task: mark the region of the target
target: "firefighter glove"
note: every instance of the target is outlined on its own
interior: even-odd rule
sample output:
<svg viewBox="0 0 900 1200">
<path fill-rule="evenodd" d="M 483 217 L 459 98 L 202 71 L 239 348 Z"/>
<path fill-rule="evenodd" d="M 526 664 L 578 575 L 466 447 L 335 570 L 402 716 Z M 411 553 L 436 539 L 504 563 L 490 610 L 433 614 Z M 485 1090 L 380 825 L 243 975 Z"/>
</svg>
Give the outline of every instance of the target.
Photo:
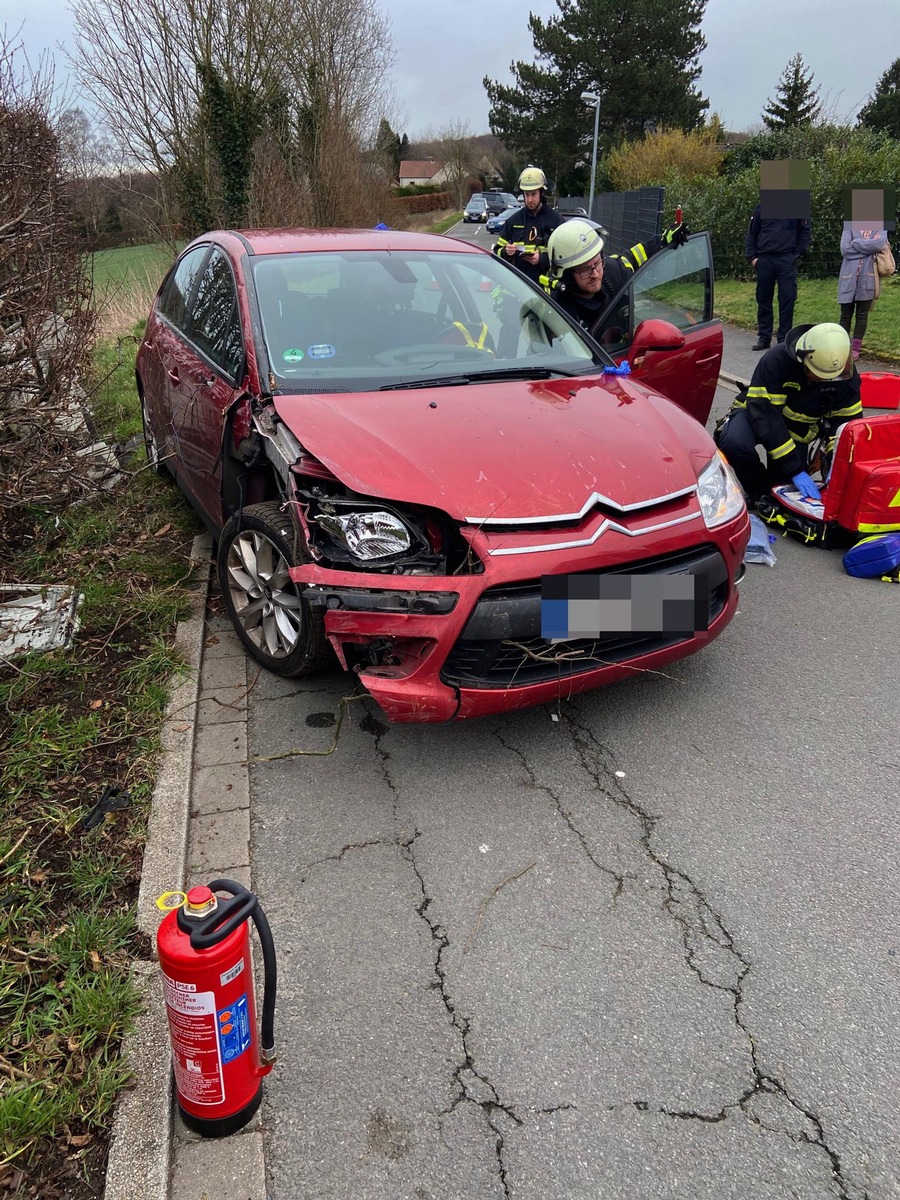
<svg viewBox="0 0 900 1200">
<path fill-rule="evenodd" d="M 665 246 L 669 246 L 678 247 L 684 245 L 690 233 L 690 231 L 683 221 L 678 224 L 665 230 L 662 235 L 662 241 Z"/>
<path fill-rule="evenodd" d="M 800 472 L 792 477 L 792 482 L 803 498 L 819 502 L 821 502 L 821 494 L 819 488 L 807 472 Z"/>
</svg>

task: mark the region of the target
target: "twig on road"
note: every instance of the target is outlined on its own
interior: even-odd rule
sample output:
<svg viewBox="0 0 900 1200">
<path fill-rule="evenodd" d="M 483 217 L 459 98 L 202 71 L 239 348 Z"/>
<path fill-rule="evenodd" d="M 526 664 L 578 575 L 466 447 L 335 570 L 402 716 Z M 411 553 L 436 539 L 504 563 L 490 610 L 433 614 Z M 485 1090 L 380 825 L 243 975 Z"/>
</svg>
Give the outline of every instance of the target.
<svg viewBox="0 0 900 1200">
<path fill-rule="evenodd" d="M 467 954 L 483 923 L 487 908 L 490 902 L 503 886 L 521 877 L 536 865 L 536 860 L 527 866 L 508 876 L 498 883 L 484 898 L 481 904 L 477 920 L 464 947 L 463 953 Z"/>
</svg>

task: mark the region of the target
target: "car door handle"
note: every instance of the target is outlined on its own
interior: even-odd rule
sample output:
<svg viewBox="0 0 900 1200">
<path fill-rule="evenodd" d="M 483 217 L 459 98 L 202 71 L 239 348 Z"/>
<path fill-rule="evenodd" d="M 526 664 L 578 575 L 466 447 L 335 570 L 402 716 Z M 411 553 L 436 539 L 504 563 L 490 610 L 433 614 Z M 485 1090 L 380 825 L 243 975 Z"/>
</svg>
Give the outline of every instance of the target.
<svg viewBox="0 0 900 1200">
<path fill-rule="evenodd" d="M 705 365 L 709 363 L 717 362 L 720 356 L 715 353 L 695 360 L 697 365 Z"/>
<path fill-rule="evenodd" d="M 180 376 L 177 369 L 171 369 L 167 368 L 167 373 L 170 379 L 176 384 L 180 382 Z"/>
</svg>

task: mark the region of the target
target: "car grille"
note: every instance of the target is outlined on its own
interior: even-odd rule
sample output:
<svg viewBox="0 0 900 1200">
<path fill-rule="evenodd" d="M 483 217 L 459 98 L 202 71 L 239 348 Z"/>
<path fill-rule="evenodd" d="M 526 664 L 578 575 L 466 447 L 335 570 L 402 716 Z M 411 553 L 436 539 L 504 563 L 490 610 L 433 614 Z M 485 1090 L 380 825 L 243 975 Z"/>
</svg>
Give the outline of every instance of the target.
<svg viewBox="0 0 900 1200">
<path fill-rule="evenodd" d="M 552 643 L 540 637 L 541 583 L 538 579 L 524 583 L 493 588 L 484 592 L 444 664 L 440 678 L 448 685 L 482 688 L 513 688 L 572 676 L 603 666 L 622 662 L 692 640 L 682 634 L 613 634 L 605 638 Z M 707 546 L 612 568 L 603 574 L 642 573 L 691 573 L 709 585 L 709 623 L 724 610 L 728 593 L 728 575 L 725 563 L 715 546 Z"/>
</svg>

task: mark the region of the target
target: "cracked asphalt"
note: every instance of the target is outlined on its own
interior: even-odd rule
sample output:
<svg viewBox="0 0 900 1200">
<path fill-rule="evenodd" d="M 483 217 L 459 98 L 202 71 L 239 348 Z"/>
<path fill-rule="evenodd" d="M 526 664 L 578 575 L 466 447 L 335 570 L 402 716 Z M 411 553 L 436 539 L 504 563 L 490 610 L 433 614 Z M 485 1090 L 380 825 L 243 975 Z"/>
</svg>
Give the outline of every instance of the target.
<svg viewBox="0 0 900 1200">
<path fill-rule="evenodd" d="M 279 956 L 278 1065 L 266 1084 L 264 1123 L 271 1200 L 436 1200 L 783 1197 L 882 1200 L 900 1196 L 897 869 L 898 698 L 895 644 L 897 589 L 845 577 L 837 555 L 779 542 L 777 568 L 749 567 L 739 615 L 716 644 L 672 668 L 553 707 L 446 727 L 390 726 L 370 699 L 348 703 L 334 754 L 255 763 L 251 768 L 253 884 L 273 925 Z M 353 693 L 352 679 L 336 673 L 311 685 L 260 675 L 250 694 L 250 756 L 331 747 L 342 697 Z"/>
<path fill-rule="evenodd" d="M 896 651 L 900 589 L 846 577 L 838 555 L 779 540 L 777 567 L 749 566 L 738 614 L 724 635 L 700 654 L 666 669 L 556 706 L 445 727 L 390 726 L 371 699 L 340 703 L 358 689 L 340 672 L 307 684 L 260 674 L 249 695 L 253 883 L 272 924 L 279 955 L 278 1064 L 267 1081 L 263 1117 L 269 1200 L 900 1200 L 898 830 L 900 696 Z M 725 368 L 744 376 L 752 363 L 752 335 L 726 328 Z M 720 388 L 711 422 L 733 396 Z M 251 763 L 299 749 L 319 753 Z"/>
</svg>

